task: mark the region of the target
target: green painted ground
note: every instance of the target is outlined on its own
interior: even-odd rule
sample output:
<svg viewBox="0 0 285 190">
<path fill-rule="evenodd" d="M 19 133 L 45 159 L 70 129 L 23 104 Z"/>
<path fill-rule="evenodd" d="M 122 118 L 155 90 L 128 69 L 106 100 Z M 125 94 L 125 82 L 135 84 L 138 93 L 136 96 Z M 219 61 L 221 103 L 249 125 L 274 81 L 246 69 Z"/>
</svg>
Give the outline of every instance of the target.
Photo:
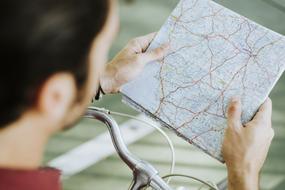
<svg viewBox="0 0 285 190">
<path fill-rule="evenodd" d="M 134 3 L 126 3 L 120 0 L 121 16 L 121 30 L 117 40 L 112 49 L 110 56 L 112 57 L 118 50 L 122 48 L 127 41 L 133 37 L 149 33 L 158 30 L 175 5 L 178 0 L 134 0 Z M 273 143 L 265 166 L 262 175 L 262 189 L 275 190 L 281 190 L 285 189 L 285 107 L 285 75 L 279 82 L 271 95 L 274 107 L 273 120 L 273 124 L 276 131 L 276 136 Z M 131 179 L 131 173 L 128 169 L 119 159 L 115 154 L 82 172 L 64 181 L 64 190 L 110 190 L 110 189 L 123 190 L 127 189 Z M 226 176 L 226 171 L 224 166 L 216 161 L 175 136 L 170 134 L 175 143 L 177 155 L 177 168 L 176 172 L 180 172 L 190 174 L 217 182 Z M 285 0 L 277 0 L 273 1 L 269 0 L 219 0 L 220 3 L 280 33 L 285 34 L 285 28 L 284 24 L 285 14 Z M 69 131 L 55 136 L 50 142 L 46 151 L 45 161 L 52 159 L 95 137 L 106 130 L 101 124 L 87 120 L 83 120 L 77 127 Z M 169 168 L 169 150 L 165 141 L 159 134 L 154 133 L 130 146 L 131 151 L 154 164 L 158 168 L 162 174 L 166 174 Z M 105 96 L 104 99 L 96 104 L 98 106 L 103 106 L 110 109 L 129 113 L 136 114 L 133 110 L 122 104 L 120 95 Z M 199 185 L 195 182 L 178 179 L 173 181 L 174 186 L 182 185 L 186 185 L 191 189 L 198 189 Z M 116 118 L 119 123 L 125 120 L 121 118 Z"/>
</svg>

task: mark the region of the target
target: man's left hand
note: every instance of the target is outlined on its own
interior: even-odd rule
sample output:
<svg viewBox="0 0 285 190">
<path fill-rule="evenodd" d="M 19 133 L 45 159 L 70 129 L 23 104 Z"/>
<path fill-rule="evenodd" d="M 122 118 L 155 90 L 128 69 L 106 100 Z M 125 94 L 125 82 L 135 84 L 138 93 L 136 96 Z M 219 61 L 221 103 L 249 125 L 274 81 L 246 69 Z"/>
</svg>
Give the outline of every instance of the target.
<svg viewBox="0 0 285 190">
<path fill-rule="evenodd" d="M 118 53 L 115 57 L 106 67 L 105 71 L 100 78 L 100 84 L 102 89 L 106 94 L 111 93 L 117 93 L 120 89 L 121 86 L 137 77 L 142 71 L 145 65 L 150 62 L 161 59 L 166 55 L 168 48 L 169 50 L 168 43 L 160 47 L 150 51 L 146 51 L 156 34 L 157 33 L 152 33 L 145 36 L 135 38 L 129 41 L 125 48 Z"/>
</svg>

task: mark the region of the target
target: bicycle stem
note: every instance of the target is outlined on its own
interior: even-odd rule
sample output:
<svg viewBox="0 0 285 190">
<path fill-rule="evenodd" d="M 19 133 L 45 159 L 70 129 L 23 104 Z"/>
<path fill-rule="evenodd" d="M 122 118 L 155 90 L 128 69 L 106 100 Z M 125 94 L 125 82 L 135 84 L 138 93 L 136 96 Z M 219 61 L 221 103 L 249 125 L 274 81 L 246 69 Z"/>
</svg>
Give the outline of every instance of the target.
<svg viewBox="0 0 285 190">
<path fill-rule="evenodd" d="M 120 129 L 116 121 L 110 116 L 110 112 L 107 110 L 95 107 L 89 107 L 86 112 L 84 116 L 86 118 L 96 119 L 104 123 L 107 127 L 112 139 L 113 144 L 119 156 L 128 166 L 133 172 L 133 181 L 130 190 L 139 190 L 149 186 L 157 190 L 173 190 L 159 175 L 158 171 L 149 163 L 140 159 L 132 154 L 128 149 L 123 139 L 121 134 Z"/>
</svg>

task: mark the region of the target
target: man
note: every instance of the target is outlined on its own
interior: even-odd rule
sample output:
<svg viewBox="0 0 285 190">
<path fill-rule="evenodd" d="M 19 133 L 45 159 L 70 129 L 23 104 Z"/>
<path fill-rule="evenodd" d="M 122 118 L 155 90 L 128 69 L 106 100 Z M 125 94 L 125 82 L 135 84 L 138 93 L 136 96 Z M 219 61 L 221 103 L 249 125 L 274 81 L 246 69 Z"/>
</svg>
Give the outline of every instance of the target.
<svg viewBox="0 0 285 190">
<path fill-rule="evenodd" d="M 64 0 L 58 1 L 54 0 L 22 1 L 10 0 L 1 2 L 1 29 L 0 36 L 2 67 L 0 71 L 0 84 L 1 88 L 0 97 L 0 189 L 11 190 L 31 190 L 35 189 L 48 190 L 60 190 L 59 171 L 46 168 L 40 168 L 45 146 L 49 138 L 55 133 L 71 126 L 82 116 L 92 97 L 99 91 L 106 93 L 117 93 L 122 85 L 136 77 L 142 70 L 144 65 L 154 60 L 161 59 L 167 52 L 167 44 L 150 52 L 144 52 L 156 34 L 151 34 L 131 40 L 127 45 L 111 62 L 106 65 L 108 52 L 119 26 L 118 22 L 117 5 L 116 0 Z M 251 122 L 243 126 L 240 121 L 241 111 L 240 99 L 235 98 L 229 106 L 228 117 L 228 127 L 225 137 L 223 152 L 229 174 L 230 190 L 258 190 L 258 175 L 266 157 L 273 135 L 273 131 L 271 127 L 271 103 L 268 99 Z"/>
</svg>

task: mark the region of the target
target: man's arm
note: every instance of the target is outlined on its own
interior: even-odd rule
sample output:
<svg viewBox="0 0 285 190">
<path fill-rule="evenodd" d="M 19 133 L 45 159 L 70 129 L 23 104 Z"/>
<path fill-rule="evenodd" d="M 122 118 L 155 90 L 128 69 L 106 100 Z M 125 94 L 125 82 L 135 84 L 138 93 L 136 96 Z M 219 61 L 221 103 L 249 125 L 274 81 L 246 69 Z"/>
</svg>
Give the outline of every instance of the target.
<svg viewBox="0 0 285 190">
<path fill-rule="evenodd" d="M 271 123 L 272 105 L 271 100 L 267 99 L 263 105 L 262 105 L 252 121 L 242 126 L 241 119 L 241 112 L 242 114 L 241 103 L 238 98 L 234 98 L 230 104 L 228 110 L 228 127 L 226 131 L 224 140 L 223 149 L 223 156 L 225 160 L 227 166 L 228 172 L 228 190 L 259 190 L 259 174 L 262 167 L 265 161 L 271 142 L 273 138 L 274 134 Z"/>
</svg>

